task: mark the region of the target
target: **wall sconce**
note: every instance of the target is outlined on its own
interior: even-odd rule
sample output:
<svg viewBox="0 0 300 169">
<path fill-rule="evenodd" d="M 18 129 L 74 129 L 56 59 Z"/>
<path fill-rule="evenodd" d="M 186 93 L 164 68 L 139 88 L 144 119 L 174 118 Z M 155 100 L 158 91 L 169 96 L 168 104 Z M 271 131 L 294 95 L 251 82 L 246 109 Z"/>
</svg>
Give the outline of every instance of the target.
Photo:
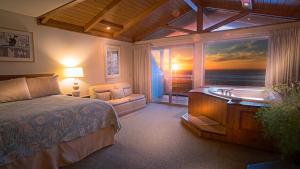
<svg viewBox="0 0 300 169">
<path fill-rule="evenodd" d="M 83 68 L 81 67 L 69 67 L 64 69 L 64 73 L 65 77 L 70 78 L 74 78 L 73 88 L 72 95 L 76 97 L 79 97 L 80 96 L 79 83 L 77 80 L 77 78 L 81 78 L 84 77 Z"/>
</svg>

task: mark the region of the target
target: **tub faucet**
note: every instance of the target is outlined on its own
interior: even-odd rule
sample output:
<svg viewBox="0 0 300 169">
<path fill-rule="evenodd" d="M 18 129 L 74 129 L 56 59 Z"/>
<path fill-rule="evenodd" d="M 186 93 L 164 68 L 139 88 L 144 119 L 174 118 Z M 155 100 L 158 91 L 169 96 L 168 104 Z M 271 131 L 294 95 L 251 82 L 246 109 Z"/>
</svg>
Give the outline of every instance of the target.
<svg viewBox="0 0 300 169">
<path fill-rule="evenodd" d="M 224 93 L 224 95 L 232 96 L 231 95 L 231 91 L 234 89 L 226 89 Z"/>
</svg>

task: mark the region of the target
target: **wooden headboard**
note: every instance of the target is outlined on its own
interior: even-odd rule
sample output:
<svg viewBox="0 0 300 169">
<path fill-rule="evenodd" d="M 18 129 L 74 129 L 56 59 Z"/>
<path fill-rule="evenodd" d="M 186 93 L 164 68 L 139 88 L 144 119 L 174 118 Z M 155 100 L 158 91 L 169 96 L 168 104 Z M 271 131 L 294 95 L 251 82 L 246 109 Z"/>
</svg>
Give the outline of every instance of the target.
<svg viewBox="0 0 300 169">
<path fill-rule="evenodd" d="M 11 79 L 24 77 L 29 78 L 42 77 L 53 76 L 54 74 L 55 73 L 50 73 L 48 74 L 32 74 L 16 75 L 0 75 L 0 81 L 7 80 Z"/>
</svg>

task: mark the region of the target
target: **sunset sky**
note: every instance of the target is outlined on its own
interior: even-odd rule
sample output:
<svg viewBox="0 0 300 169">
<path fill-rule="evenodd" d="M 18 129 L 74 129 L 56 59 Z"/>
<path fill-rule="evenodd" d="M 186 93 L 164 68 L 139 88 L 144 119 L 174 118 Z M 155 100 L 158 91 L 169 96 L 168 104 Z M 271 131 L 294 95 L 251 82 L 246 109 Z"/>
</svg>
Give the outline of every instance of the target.
<svg viewBox="0 0 300 169">
<path fill-rule="evenodd" d="M 185 47 L 177 48 L 173 48 L 172 51 L 172 63 L 175 64 L 179 65 L 179 70 L 188 71 L 188 70 L 192 70 L 193 66 L 193 46 L 187 46 Z"/>
<path fill-rule="evenodd" d="M 267 51 L 268 47 L 268 43 L 266 39 L 243 39 L 245 40 L 240 40 L 224 41 L 214 42 L 206 44 L 205 53 L 205 70 L 232 70 L 259 69 L 266 69 Z M 185 46 L 175 47 L 171 49 L 172 59 L 172 64 L 176 64 L 178 67 L 178 73 L 188 71 L 192 71 L 193 63 L 193 46 L 189 45 Z M 163 67 L 164 71 L 168 71 L 170 69 L 169 64 L 169 59 L 170 49 L 166 48 L 167 49 L 163 49 L 164 60 Z M 160 50 L 152 50 L 152 54 L 157 64 L 160 65 Z"/>
<path fill-rule="evenodd" d="M 177 65 L 178 65 L 178 72 L 183 71 L 192 71 L 193 63 L 193 46 L 182 46 L 180 47 L 176 47 L 172 48 L 172 64 Z M 164 49 L 164 65 L 164 71 L 169 70 L 169 49 Z M 160 54 L 159 50 L 151 50 L 152 54 L 158 66 L 159 64 L 160 66 Z"/>
<path fill-rule="evenodd" d="M 205 51 L 206 60 L 205 61 L 205 69 L 209 70 L 240 69 L 265 69 L 266 67 L 268 43 L 266 39 L 257 39 L 253 40 L 246 39 L 248 40 L 239 40 L 229 41 L 215 42 L 207 44 Z"/>
</svg>

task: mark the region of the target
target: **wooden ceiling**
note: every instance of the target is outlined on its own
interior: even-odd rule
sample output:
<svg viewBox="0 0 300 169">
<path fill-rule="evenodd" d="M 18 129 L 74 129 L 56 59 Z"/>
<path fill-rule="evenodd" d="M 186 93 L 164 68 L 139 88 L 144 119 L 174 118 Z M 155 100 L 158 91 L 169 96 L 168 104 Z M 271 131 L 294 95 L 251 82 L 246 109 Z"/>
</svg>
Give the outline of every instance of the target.
<svg viewBox="0 0 300 169">
<path fill-rule="evenodd" d="M 87 33 L 87 34 L 127 41 L 131 42 L 143 39 L 147 35 L 157 30 L 160 25 L 164 25 L 176 18 L 191 10 L 189 6 L 183 0 L 75 0 L 63 6 L 38 17 L 38 23 L 41 24 L 56 27 L 73 31 Z"/>
<path fill-rule="evenodd" d="M 133 42 L 145 39 L 148 36 L 155 32 L 165 30 L 176 30 L 187 33 L 209 32 L 223 25 L 231 22 L 252 13 L 275 16 L 278 17 L 285 17 L 297 20 L 300 18 L 300 0 L 252 0 L 252 10 L 250 11 L 242 7 L 242 0 L 191 0 L 198 6 L 197 17 L 197 31 L 192 31 L 177 27 L 172 26 L 171 23 L 186 15 L 192 10 L 188 4 L 183 0 L 75 0 L 36 18 L 39 24 L 55 27 L 72 31 L 84 33 L 97 36 L 104 37 L 126 41 Z M 203 9 L 204 7 L 218 8 L 235 11 L 239 14 L 233 16 L 203 30 Z"/>
</svg>

